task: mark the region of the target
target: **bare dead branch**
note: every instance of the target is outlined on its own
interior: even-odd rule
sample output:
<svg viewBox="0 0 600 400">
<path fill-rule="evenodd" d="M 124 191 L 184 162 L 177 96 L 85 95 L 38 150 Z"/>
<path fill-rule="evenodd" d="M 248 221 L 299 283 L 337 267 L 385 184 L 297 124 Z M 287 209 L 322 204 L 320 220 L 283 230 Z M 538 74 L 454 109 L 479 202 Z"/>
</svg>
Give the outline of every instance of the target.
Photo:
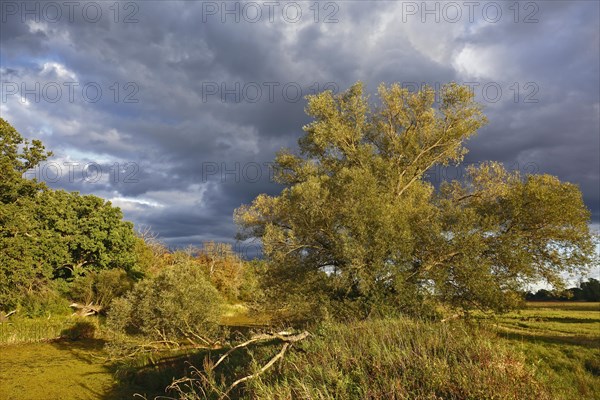
<svg viewBox="0 0 600 400">
<path fill-rule="evenodd" d="M 244 382 L 257 377 L 266 371 L 285 355 L 285 353 L 290 346 L 291 346 L 291 342 L 285 342 L 283 346 L 279 353 L 274 356 L 268 363 L 263 366 L 260 370 L 253 374 L 244 377 L 239 379 L 232 383 L 224 393 L 220 396 L 220 400 L 228 397 L 228 393 L 234 388 L 238 385 Z"/>
<path fill-rule="evenodd" d="M 220 357 L 218 361 L 212 366 L 211 370 L 213 370 L 223 361 L 234 351 L 241 348 L 246 347 L 251 344 L 258 341 L 265 341 L 277 339 L 287 343 L 291 343 L 299 341 L 304 339 L 309 336 L 309 332 L 305 331 L 299 334 L 294 335 L 289 332 L 282 331 L 277 333 L 271 334 L 259 334 L 254 336 L 247 341 L 237 345 L 233 347 Z"/>
<path fill-rule="evenodd" d="M 103 308 L 102 306 L 93 304 L 94 303 L 89 303 L 85 305 L 77 303 L 73 303 L 68 306 L 76 310 L 72 315 L 87 316 L 99 314 L 100 314 Z"/>
</svg>

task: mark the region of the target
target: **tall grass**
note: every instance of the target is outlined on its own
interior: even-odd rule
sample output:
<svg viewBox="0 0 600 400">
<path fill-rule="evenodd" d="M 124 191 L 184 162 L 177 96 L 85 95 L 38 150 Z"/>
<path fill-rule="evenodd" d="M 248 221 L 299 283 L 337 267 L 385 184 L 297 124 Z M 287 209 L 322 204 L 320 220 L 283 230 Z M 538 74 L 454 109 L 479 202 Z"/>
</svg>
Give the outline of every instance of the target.
<svg viewBox="0 0 600 400">
<path fill-rule="evenodd" d="M 28 319 L 22 318 L 0 323 L 0 344 L 6 345 L 6 344 L 29 343 L 58 338 L 63 330 L 71 325 L 66 317 Z"/>
<path fill-rule="evenodd" d="M 351 325 L 335 324 L 323 325 L 308 339 L 298 344 L 296 350 L 289 351 L 280 365 L 273 370 L 248 381 L 247 386 L 233 396 L 255 399 L 478 399 L 503 399 L 536 400 L 552 398 L 545 388 L 534 378 L 534 372 L 526 367 L 523 355 L 499 343 L 493 334 L 471 328 L 459 322 L 447 324 L 399 319 L 358 322 Z M 191 390 L 179 392 L 180 398 L 204 398 L 212 396 L 218 398 L 234 378 L 223 373 L 206 374 L 196 371 L 197 380 L 186 388 Z M 273 343 L 254 350 L 246 373 L 256 372 L 281 346 Z M 227 365 L 224 370 L 237 370 L 239 375 L 239 365 Z M 244 358 L 230 360 L 234 364 Z"/>
<path fill-rule="evenodd" d="M 46 318 L 15 318 L 0 323 L 0 345 L 4 345 L 39 342 L 58 339 L 64 336 L 71 336 L 77 332 L 84 318 L 72 316 L 54 316 Z M 85 322 L 98 327 L 99 323 L 98 319 L 94 317 L 86 317 Z"/>
</svg>

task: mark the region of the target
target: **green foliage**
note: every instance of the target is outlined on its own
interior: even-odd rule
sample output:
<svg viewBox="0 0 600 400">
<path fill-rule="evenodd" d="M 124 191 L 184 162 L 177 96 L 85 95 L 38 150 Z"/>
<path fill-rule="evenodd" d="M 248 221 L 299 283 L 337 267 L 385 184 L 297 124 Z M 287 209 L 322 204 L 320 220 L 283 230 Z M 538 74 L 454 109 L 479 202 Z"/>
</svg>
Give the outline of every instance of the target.
<svg viewBox="0 0 600 400">
<path fill-rule="evenodd" d="M 219 293 L 210 283 L 200 267 L 185 262 L 162 270 L 156 277 L 142 280 L 123 298 L 117 299 L 113 302 L 107 321 L 109 326 L 115 333 L 137 335 L 146 339 L 156 341 L 169 341 L 190 340 L 196 343 L 200 337 L 210 336 L 216 333 L 222 306 L 222 299 Z"/>
<path fill-rule="evenodd" d="M 104 309 L 108 308 L 112 300 L 118 297 L 125 295 L 127 291 L 131 289 L 133 285 L 133 281 L 124 270 L 118 269 L 94 271 L 78 277 L 71 283 L 69 296 L 74 301 L 86 304 L 92 303 L 100 306 Z"/>
<path fill-rule="evenodd" d="M 245 303 L 254 305 L 261 302 L 264 296 L 261 286 L 261 277 L 266 268 L 266 264 L 260 260 L 252 260 L 244 263 L 244 267 L 242 273 L 242 277 L 240 285 L 238 289 L 238 299 Z"/>
<path fill-rule="evenodd" d="M 81 196 L 76 192 L 57 191 L 44 192 L 40 197 L 36 215 L 36 219 L 41 222 L 42 231 L 40 235 L 39 245 L 49 257 L 47 262 L 52 268 L 53 276 L 68 279 L 84 274 L 88 270 L 97 270 L 114 268 L 131 269 L 135 262 L 135 256 L 132 250 L 135 240 L 132 223 L 123 221 L 120 209 L 112 207 L 111 203 L 92 195 Z"/>
<path fill-rule="evenodd" d="M 204 272 L 210 282 L 229 303 L 247 302 L 253 302 L 260 297 L 258 271 L 261 267 L 259 262 L 247 262 L 241 259 L 233 250 L 232 245 L 224 243 L 207 242 L 200 248 L 190 247 L 170 253 L 166 249 L 159 247 L 154 244 L 146 245 L 144 250 L 138 253 L 144 257 L 148 266 L 144 267 L 150 276 L 155 276 L 163 269 L 169 266 L 181 264 L 195 265 Z"/>
<path fill-rule="evenodd" d="M 0 165 L 3 172 L 0 178 L 0 246 L 3 250 L 0 254 L 0 310 L 7 310 L 15 307 L 27 296 L 46 289 L 50 281 L 57 278 L 71 280 L 90 271 L 117 268 L 132 272 L 136 259 L 134 250 L 135 238 L 132 223 L 122 221 L 122 212 L 108 202 L 95 196 L 48 189 L 45 185 L 36 181 L 23 178 L 22 174 L 46 159 L 52 153 L 46 153 L 41 142 L 35 140 L 30 143 L 25 140 L 4 120 L 0 118 Z"/>
<path fill-rule="evenodd" d="M 497 163 L 484 163 L 479 168 L 469 167 L 467 182 L 453 182 L 443 184 L 438 199 L 443 213 L 443 231 L 451 235 L 443 244 L 443 252 L 452 255 L 452 268 L 435 269 L 431 275 L 445 300 L 466 307 L 470 303 L 479 304 L 502 311 L 514 307 L 519 301 L 518 293 L 524 284 L 544 280 L 557 287 L 563 288 L 561 273 L 580 273 L 586 271 L 594 256 L 593 239 L 588 226 L 590 214 L 583 202 L 581 193 L 576 185 L 561 182 L 555 177 L 544 175 L 529 175 L 522 178 L 518 172 L 510 173 Z M 445 281 L 452 284 L 439 284 Z"/>
<path fill-rule="evenodd" d="M 69 306 L 69 302 L 51 285 L 50 285 L 37 291 L 25 293 L 22 298 L 18 310 L 19 314 L 30 318 L 43 317 L 47 317 L 51 315 L 67 315 L 71 313 Z"/>
<path fill-rule="evenodd" d="M 3 250 L 0 254 L 0 309 L 7 310 L 16 307 L 25 292 L 30 292 L 38 287 L 40 281 L 44 281 L 48 277 L 37 266 L 33 255 L 35 251 L 35 246 L 27 232 L 35 224 L 30 215 L 37 194 L 46 188 L 44 184 L 36 181 L 24 179 L 21 175 L 29 169 L 34 168 L 52 154 L 46 153 L 42 144 L 36 140 L 30 142 L 21 137 L 17 131 L 6 121 L 0 117 L 0 170 L 2 174 L 0 178 L 0 246 Z"/>
<path fill-rule="evenodd" d="M 86 318 L 77 321 L 71 326 L 61 332 L 61 337 L 71 340 L 93 339 L 96 333 L 97 327 L 94 321 Z"/>
<path fill-rule="evenodd" d="M 30 142 L 26 140 L 5 120 L 0 117 L 0 171 L 2 171 L 2 179 L 0 179 L 0 204 L 8 204 L 16 202 L 22 198 L 28 198 L 33 196 L 40 190 L 44 189 L 45 185 L 34 180 L 27 180 L 22 178 L 23 173 L 30 169 L 34 168 L 51 156 L 52 152 L 46 152 L 44 147 L 39 140 L 34 140 Z"/>
<path fill-rule="evenodd" d="M 279 196 L 259 195 L 252 203 L 236 209 L 235 218 L 241 229 L 240 238 L 260 238 L 269 267 L 264 286 L 268 288 L 265 306 L 271 310 L 306 311 L 305 320 L 322 314 L 319 308 L 335 315 L 341 310 L 356 310 L 357 317 L 394 308 L 404 312 L 421 314 L 425 303 L 430 311 L 432 302 L 439 301 L 466 309 L 481 308 L 502 311 L 518 305 L 523 284 L 541 278 L 559 286 L 561 272 L 580 272 L 590 263 L 593 249 L 588 223 L 590 215 L 576 186 L 546 175 L 523 177 L 516 173 L 508 173 L 498 164 L 491 162 L 470 170 L 466 181 L 446 183 L 438 192 L 424 177 L 432 166 L 459 163 L 467 151 L 462 144 L 487 122 L 468 87 L 450 84 L 442 88 L 440 106 L 434 105 L 435 93 L 429 87 L 415 94 L 397 85 L 379 87 L 380 106 L 370 109 L 361 84 L 357 84 L 336 97 L 330 91 L 309 97 L 307 112 L 314 120 L 304 127 L 306 134 L 299 140 L 300 154 L 284 151 L 276 157 L 276 177 L 285 187 Z"/>
<path fill-rule="evenodd" d="M 98 197 L 81 195 L 62 191 L 43 191 L 27 203 L 0 205 L 1 211 L 7 212 L 0 214 L 1 223 L 0 242 L 5 250 L 0 255 L 0 275 L 2 279 L 0 286 L 0 308 L 9 308 L 17 303 L 24 293 L 39 290 L 46 286 L 50 280 L 57 278 L 71 280 L 92 271 L 117 268 L 129 271 L 133 269 L 135 262 L 133 224 L 122 221 L 121 211 Z"/>
</svg>

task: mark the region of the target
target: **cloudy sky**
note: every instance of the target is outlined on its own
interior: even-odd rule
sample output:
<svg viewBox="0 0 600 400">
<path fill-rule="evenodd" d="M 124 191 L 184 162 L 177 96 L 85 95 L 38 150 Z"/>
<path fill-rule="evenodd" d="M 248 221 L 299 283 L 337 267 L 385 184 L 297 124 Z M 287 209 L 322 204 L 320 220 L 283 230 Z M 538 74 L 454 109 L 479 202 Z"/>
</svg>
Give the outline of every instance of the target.
<svg viewBox="0 0 600 400">
<path fill-rule="evenodd" d="M 281 146 L 294 147 L 306 122 L 303 96 L 326 88 L 339 92 L 360 79 L 372 94 L 380 82 L 399 82 L 412 89 L 426 83 L 435 86 L 452 81 L 471 85 L 491 121 L 469 144 L 468 164 L 490 159 L 504 162 L 508 168 L 529 172 L 549 173 L 580 185 L 596 225 L 600 219 L 599 3 L 595 1 L 398 2 L 385 1 L 259 2 L 162 1 L 2 2 L 0 42 L 1 114 L 27 138 L 40 138 L 56 155 L 45 167 L 31 173 L 57 187 L 99 195 L 117 204 L 138 227 L 148 226 L 171 246 L 201 243 L 207 240 L 233 241 L 235 230 L 231 214 L 240 204 L 250 202 L 258 193 L 277 193 L 280 189 L 270 181 L 269 163 Z M 459 175 L 458 169 L 432 171 L 433 180 Z"/>
</svg>

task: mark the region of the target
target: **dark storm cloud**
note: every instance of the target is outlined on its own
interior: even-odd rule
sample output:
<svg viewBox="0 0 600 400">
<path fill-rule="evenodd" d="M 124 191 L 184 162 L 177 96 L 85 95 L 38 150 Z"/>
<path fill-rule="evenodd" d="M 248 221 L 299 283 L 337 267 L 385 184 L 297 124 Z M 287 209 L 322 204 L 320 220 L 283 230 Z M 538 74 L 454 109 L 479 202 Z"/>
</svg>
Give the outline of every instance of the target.
<svg viewBox="0 0 600 400">
<path fill-rule="evenodd" d="M 598 2 L 520 2 L 518 17 L 502 2 L 502 19 L 492 22 L 480 12 L 487 4 L 480 2 L 471 23 L 463 2 L 463 17 L 455 22 L 422 13 L 421 2 L 322 2 L 316 23 L 312 2 L 297 2 L 303 16 L 297 23 L 281 16 L 283 1 L 269 22 L 265 6 L 259 21 L 247 22 L 253 15 L 222 16 L 222 2 L 138 1 L 136 9 L 122 1 L 117 22 L 110 2 L 99 2 L 103 17 L 95 23 L 81 13 L 84 1 L 70 22 L 64 9 L 62 19 L 54 24 L 42 15 L 38 22 L 3 8 L 0 44 L 0 65 L 3 84 L 2 115 L 27 137 L 39 137 L 56 154 L 55 163 L 79 162 L 80 174 L 71 178 L 63 164 L 63 176 L 51 185 L 107 197 L 139 226 L 149 226 L 172 246 L 211 240 L 232 240 L 235 232 L 232 210 L 263 192 L 274 194 L 281 189 L 271 181 L 268 163 L 280 147 L 293 147 L 309 119 L 304 114 L 304 95 L 327 88 L 342 90 L 358 80 L 364 81 L 369 92 L 374 93 L 379 82 L 402 82 L 411 87 L 425 83 L 433 85 L 450 81 L 478 83 L 474 90 L 491 121 L 469 144 L 467 162 L 496 159 L 514 167 L 552 174 L 579 184 L 596 222 L 600 219 L 599 199 L 599 37 Z M 62 96 L 55 102 L 29 94 L 25 103 L 20 102 L 21 83 L 32 89 L 36 84 L 62 86 Z M 89 162 L 101 166 L 102 175 L 98 180 L 86 179 L 83 169 Z M 503 94 L 497 99 L 482 90 L 499 86 Z M 77 82 L 73 100 L 64 84 Z M 103 93 L 94 103 L 89 98 L 98 86 Z M 538 22 L 523 23 L 533 10 Z M 229 8 L 243 8 L 245 3 L 227 2 Z M 445 3 L 429 2 L 429 7 L 443 9 Z M 213 5 L 219 9 L 215 15 L 206 12 Z M 124 23 L 127 15 L 139 22 Z M 255 167 L 260 166 L 260 177 L 256 178 Z M 20 92 L 12 95 L 16 83 Z"/>
</svg>

